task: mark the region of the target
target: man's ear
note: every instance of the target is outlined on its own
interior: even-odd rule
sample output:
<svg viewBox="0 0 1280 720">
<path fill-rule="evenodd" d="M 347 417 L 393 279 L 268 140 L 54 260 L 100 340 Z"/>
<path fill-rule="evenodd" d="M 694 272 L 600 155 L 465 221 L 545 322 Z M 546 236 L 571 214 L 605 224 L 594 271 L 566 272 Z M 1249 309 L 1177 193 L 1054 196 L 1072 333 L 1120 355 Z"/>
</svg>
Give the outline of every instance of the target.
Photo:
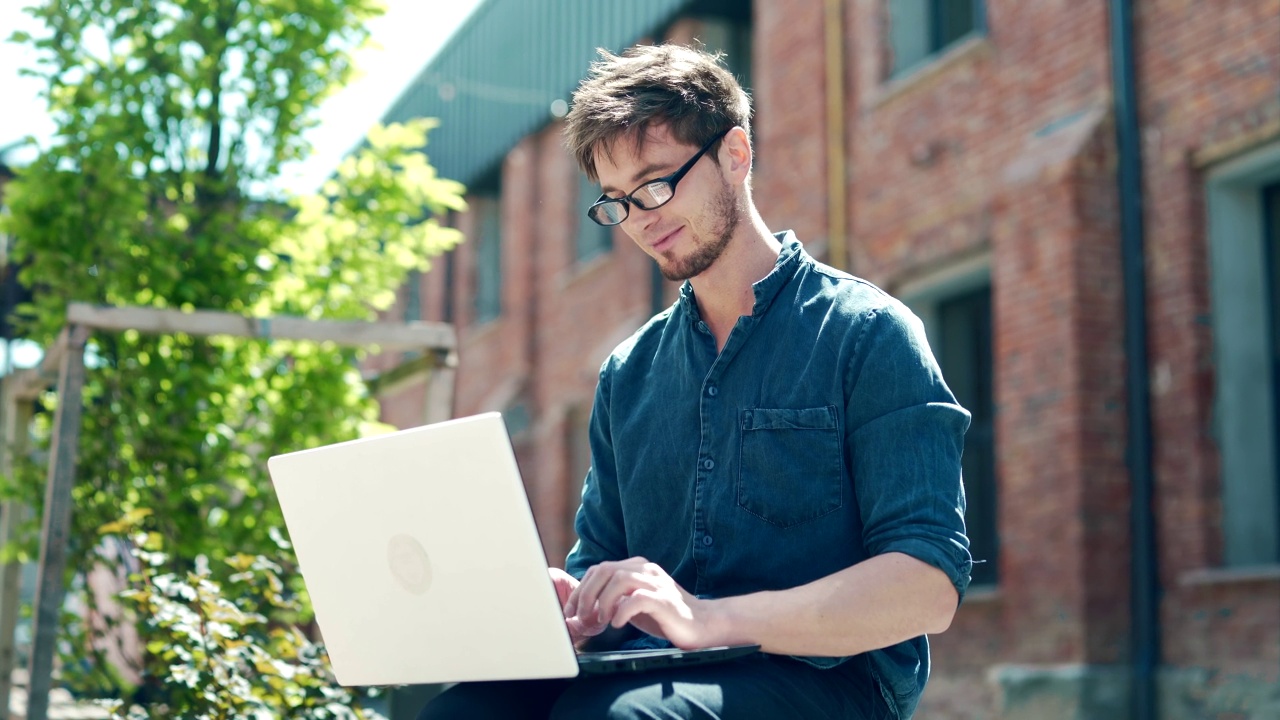
<svg viewBox="0 0 1280 720">
<path fill-rule="evenodd" d="M 741 126 L 734 126 L 723 139 L 718 154 L 721 166 L 729 177 L 736 183 L 740 184 L 746 181 L 752 168 L 753 152 L 748 134 Z"/>
</svg>

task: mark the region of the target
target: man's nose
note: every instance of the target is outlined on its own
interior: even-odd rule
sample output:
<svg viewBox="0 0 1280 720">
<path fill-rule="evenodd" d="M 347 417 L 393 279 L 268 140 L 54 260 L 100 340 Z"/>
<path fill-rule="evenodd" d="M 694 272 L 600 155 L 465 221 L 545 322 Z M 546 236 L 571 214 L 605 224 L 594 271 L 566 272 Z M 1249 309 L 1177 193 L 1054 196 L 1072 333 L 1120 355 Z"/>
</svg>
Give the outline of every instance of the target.
<svg viewBox="0 0 1280 720">
<path fill-rule="evenodd" d="M 633 203 L 630 205 L 628 215 L 624 220 L 624 227 L 629 233 L 646 230 L 654 225 L 657 221 L 659 217 L 658 208 L 651 210 L 646 210 Z"/>
</svg>

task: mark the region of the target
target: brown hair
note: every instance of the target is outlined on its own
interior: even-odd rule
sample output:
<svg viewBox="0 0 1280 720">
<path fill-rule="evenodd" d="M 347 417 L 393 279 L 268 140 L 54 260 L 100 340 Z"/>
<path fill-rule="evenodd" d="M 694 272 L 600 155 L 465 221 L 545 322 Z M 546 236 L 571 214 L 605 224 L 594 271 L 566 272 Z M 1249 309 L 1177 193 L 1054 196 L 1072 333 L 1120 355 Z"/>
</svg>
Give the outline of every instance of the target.
<svg viewBox="0 0 1280 720">
<path fill-rule="evenodd" d="M 679 143 L 701 147 L 717 134 L 738 125 L 750 133 L 750 100 L 735 78 L 720 62 L 722 57 L 676 44 L 631 47 L 618 56 L 603 49 L 598 50 L 601 59 L 592 63 L 588 77 L 582 81 L 573 96 L 573 106 L 566 118 L 565 134 L 567 146 L 581 168 L 593 182 L 598 180 L 594 155 L 598 149 L 609 156 L 615 143 L 622 137 L 634 138 L 637 149 L 642 148 L 647 129 L 654 124 L 665 124 Z"/>
</svg>

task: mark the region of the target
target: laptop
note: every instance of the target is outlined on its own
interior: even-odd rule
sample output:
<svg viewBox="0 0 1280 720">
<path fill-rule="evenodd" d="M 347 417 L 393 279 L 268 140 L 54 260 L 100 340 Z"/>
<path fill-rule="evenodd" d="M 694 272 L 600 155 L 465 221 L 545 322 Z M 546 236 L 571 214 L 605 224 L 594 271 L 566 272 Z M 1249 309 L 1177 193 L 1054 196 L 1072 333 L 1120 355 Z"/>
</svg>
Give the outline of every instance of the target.
<svg viewBox="0 0 1280 720">
<path fill-rule="evenodd" d="M 267 465 L 337 681 L 344 686 L 419 684 L 522 679 L 571 678 L 583 673 L 631 672 L 732 659 L 758 651 L 758 645 L 686 651 L 677 649 L 576 653 L 566 627 L 504 422 L 499 413 L 489 413 L 272 457 Z"/>
</svg>

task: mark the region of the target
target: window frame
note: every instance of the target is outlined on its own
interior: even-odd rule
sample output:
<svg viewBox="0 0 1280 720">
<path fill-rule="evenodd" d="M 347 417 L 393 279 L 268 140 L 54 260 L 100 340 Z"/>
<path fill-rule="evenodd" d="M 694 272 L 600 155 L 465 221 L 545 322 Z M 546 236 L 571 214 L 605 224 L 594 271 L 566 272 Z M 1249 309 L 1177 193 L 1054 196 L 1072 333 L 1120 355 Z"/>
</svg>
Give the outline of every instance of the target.
<svg viewBox="0 0 1280 720">
<path fill-rule="evenodd" d="M 502 250 L 502 206 L 500 193 L 478 195 L 472 202 L 477 212 L 475 223 L 475 240 L 474 291 L 472 308 L 474 325 L 481 325 L 497 320 L 502 316 L 503 307 L 502 296 L 503 255 Z M 492 263 L 492 267 L 486 267 L 486 263 Z"/>
<path fill-rule="evenodd" d="M 883 37 L 889 51 L 885 54 L 889 61 L 884 77 L 886 81 L 895 80 L 911 75 L 941 58 L 951 49 L 971 39 L 985 36 L 988 32 L 986 0 L 973 0 L 971 23 L 970 29 L 949 40 L 943 38 L 943 14 L 940 10 L 948 0 L 914 0 L 922 3 L 928 16 L 928 26 L 924 31 L 927 36 L 924 40 L 925 49 L 922 55 L 904 64 L 898 62 L 899 50 L 895 39 L 894 24 L 895 6 L 908 0 L 885 0 L 884 11 L 890 27 Z"/>
<path fill-rule="evenodd" d="M 1279 322 L 1273 304 L 1277 289 L 1271 288 L 1276 253 L 1267 247 L 1276 240 L 1267 229 L 1266 191 L 1280 185 L 1280 142 L 1274 142 L 1212 169 L 1206 174 L 1205 193 L 1207 214 L 1210 315 L 1212 319 L 1215 380 L 1211 429 L 1218 448 L 1223 567 L 1232 568 L 1280 565 L 1280 380 L 1275 373 L 1277 330 Z M 1259 326 L 1270 332 L 1257 333 Z"/>
<path fill-rule="evenodd" d="M 972 460 L 980 453 L 969 444 L 986 441 L 983 451 L 989 461 L 989 477 L 964 479 L 967 500 L 966 523 L 971 541 L 979 537 L 978 545 L 989 544 L 987 551 L 976 548 L 972 588 L 998 588 L 1001 540 L 999 512 L 1000 504 L 999 447 L 995 419 L 995 380 L 996 376 L 994 346 L 995 329 L 993 288 L 989 256 L 983 256 L 958 263 L 930 276 L 903 286 L 895 293 L 923 323 L 929 344 L 939 365 L 943 366 L 942 352 L 947 341 L 941 315 L 944 305 L 983 291 L 987 293 L 986 347 L 979 350 L 986 363 L 985 381 L 986 403 L 986 418 L 975 412 L 974 423 L 965 438 L 965 455 Z M 988 517 L 983 528 L 976 528 L 976 512 Z M 941 367 L 946 380 L 947 367 Z M 972 412 L 977 408 L 965 406 Z"/>
<path fill-rule="evenodd" d="M 574 238 L 573 251 L 573 258 L 576 265 L 585 263 L 613 251 L 613 227 L 602 226 L 591 220 L 586 213 L 587 208 L 597 200 L 601 194 L 600 189 L 596 184 L 590 181 L 584 173 L 578 171 L 579 189 L 576 217 L 577 223 L 577 232 Z"/>
</svg>

